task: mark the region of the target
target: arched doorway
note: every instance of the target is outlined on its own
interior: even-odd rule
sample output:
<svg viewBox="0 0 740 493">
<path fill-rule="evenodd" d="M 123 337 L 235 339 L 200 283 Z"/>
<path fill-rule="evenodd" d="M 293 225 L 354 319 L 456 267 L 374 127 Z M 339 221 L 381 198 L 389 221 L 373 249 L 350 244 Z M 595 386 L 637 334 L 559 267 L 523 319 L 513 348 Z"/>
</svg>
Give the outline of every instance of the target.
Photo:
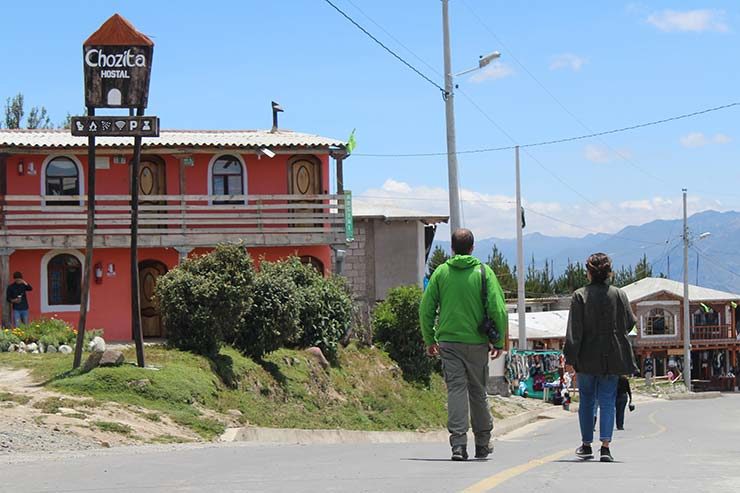
<svg viewBox="0 0 740 493">
<path fill-rule="evenodd" d="M 159 276 L 164 275 L 167 271 L 166 265 L 159 261 L 155 260 L 146 260 L 139 263 L 139 278 L 140 308 L 143 336 L 147 338 L 160 338 L 166 335 L 163 328 L 160 314 L 155 302 L 155 292 L 156 282 Z"/>
</svg>

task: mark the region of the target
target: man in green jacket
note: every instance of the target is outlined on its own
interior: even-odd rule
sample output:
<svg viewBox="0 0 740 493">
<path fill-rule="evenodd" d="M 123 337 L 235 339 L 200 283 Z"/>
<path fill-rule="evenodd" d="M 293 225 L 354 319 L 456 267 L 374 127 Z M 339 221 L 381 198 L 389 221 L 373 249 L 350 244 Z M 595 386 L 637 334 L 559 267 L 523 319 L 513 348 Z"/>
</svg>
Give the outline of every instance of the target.
<svg viewBox="0 0 740 493">
<path fill-rule="evenodd" d="M 469 426 L 469 413 L 475 438 L 475 458 L 485 458 L 493 451 L 490 442 L 493 423 L 487 398 L 486 386 L 488 377 L 488 352 L 493 360 L 503 353 L 508 336 L 508 320 L 503 293 L 499 283 L 491 268 L 472 256 L 474 241 L 473 233 L 466 229 L 457 229 L 452 236 L 452 248 L 454 256 L 435 270 L 424 293 L 420 307 L 420 325 L 429 356 L 441 355 L 444 376 L 448 391 L 448 428 L 452 450 L 452 460 L 467 460 L 467 433 Z M 482 333 L 479 328 L 484 318 L 482 295 L 482 265 L 486 278 L 486 296 L 489 319 L 493 321 L 499 333 L 499 339 L 490 344 L 487 335 Z M 437 316 L 439 324 L 435 327 Z"/>
</svg>

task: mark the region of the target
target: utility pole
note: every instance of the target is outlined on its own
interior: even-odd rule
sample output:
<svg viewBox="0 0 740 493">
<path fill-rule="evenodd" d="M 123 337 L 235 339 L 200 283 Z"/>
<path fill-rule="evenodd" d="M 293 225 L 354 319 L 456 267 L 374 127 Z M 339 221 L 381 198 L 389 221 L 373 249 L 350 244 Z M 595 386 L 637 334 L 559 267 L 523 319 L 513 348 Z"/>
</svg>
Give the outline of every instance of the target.
<svg viewBox="0 0 740 493">
<path fill-rule="evenodd" d="M 687 189 L 683 189 L 683 241 L 684 245 L 683 272 L 684 291 L 683 310 L 684 342 L 684 354 L 683 377 L 687 392 L 691 392 L 691 352 L 690 335 L 691 337 L 689 298 L 689 275 L 688 264 L 689 234 L 687 218 Z"/>
<path fill-rule="evenodd" d="M 527 350 L 526 325 L 525 288 L 523 245 L 523 234 L 522 213 L 520 181 L 520 164 L 519 145 L 515 149 L 516 173 L 516 215 L 517 237 L 517 305 L 519 336 L 519 350 Z"/>
<path fill-rule="evenodd" d="M 451 63 L 450 34 L 449 27 L 448 0 L 442 0 L 443 37 L 444 51 L 445 95 L 446 135 L 448 159 L 448 175 L 450 222 L 451 233 L 461 227 L 461 216 L 459 190 L 455 127 L 453 77 Z"/>
</svg>

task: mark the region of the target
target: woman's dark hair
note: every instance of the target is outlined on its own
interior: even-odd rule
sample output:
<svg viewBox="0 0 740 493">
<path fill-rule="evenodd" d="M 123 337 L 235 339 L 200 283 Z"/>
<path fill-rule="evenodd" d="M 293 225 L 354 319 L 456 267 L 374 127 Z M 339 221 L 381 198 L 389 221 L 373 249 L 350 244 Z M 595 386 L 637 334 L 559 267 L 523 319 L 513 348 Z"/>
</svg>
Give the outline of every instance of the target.
<svg viewBox="0 0 740 493">
<path fill-rule="evenodd" d="M 607 280 L 612 271 L 612 265 L 611 260 L 605 253 L 595 253 L 588 257 L 586 264 L 586 267 L 593 281 L 602 283 Z"/>
</svg>

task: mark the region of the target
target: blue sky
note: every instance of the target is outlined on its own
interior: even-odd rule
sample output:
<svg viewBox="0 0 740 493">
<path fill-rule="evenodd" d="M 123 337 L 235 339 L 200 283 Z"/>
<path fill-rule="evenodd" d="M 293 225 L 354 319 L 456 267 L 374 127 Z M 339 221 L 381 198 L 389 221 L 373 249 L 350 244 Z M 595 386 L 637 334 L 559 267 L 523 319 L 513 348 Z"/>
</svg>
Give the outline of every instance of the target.
<svg viewBox="0 0 740 493">
<path fill-rule="evenodd" d="M 386 53 L 321 0 L 175 2 L 99 1 L 15 2 L 3 5 L 4 26 L 0 33 L 0 98 L 23 92 L 28 105 L 45 105 L 57 123 L 69 112 L 78 113 L 83 107 L 81 42 L 113 13 L 120 13 L 156 41 L 149 112 L 160 116 L 164 128 L 240 129 L 270 127 L 270 100 L 283 104 L 283 127 L 345 139 L 356 127 L 358 147 L 345 166 L 347 187 L 368 200 L 434 213 L 446 212 L 446 157 L 401 158 L 360 156 L 366 154 L 445 152 L 444 105 L 439 91 Z M 560 138 L 663 118 L 740 100 L 740 70 L 737 63 L 740 6 L 733 1 L 661 2 L 526 1 L 450 0 L 454 68 L 457 72 L 475 65 L 478 56 L 494 50 L 502 51 L 501 61 L 487 70 L 458 78 L 459 87 L 487 116 L 457 93 L 456 116 L 459 150 L 507 146 L 513 142 L 489 121 L 490 117 L 519 144 Z M 528 211 L 528 232 L 581 236 L 593 231 L 615 232 L 625 225 L 681 216 L 680 188 L 690 188 L 690 211 L 740 209 L 740 136 L 737 125 L 740 107 L 695 118 L 597 139 L 532 149 L 522 154 L 523 192 Z M 334 0 L 336 4 L 431 78 L 442 85 L 441 5 L 438 0 Z M 465 222 L 482 236 L 513 236 L 513 150 L 460 156 Z"/>
</svg>

